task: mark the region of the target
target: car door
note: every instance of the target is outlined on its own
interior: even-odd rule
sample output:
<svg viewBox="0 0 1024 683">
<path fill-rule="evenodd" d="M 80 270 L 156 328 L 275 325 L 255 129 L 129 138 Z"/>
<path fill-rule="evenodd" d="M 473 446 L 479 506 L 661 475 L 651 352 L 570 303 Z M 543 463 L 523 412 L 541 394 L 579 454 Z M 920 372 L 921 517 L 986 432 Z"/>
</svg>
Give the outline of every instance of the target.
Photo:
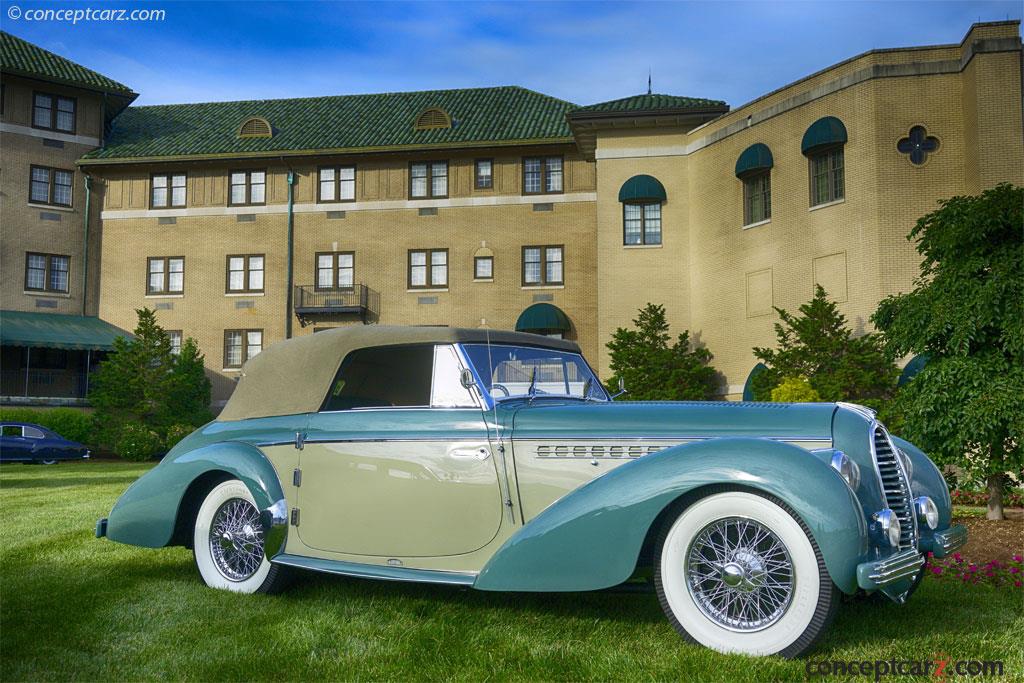
<svg viewBox="0 0 1024 683">
<path fill-rule="evenodd" d="M 0 433 L 0 459 L 7 461 L 19 461 L 31 459 L 31 453 L 32 449 L 31 442 L 23 436 L 23 427 L 20 425 L 2 425 Z"/>
<path fill-rule="evenodd" d="M 304 545 L 319 550 L 364 556 L 429 557 L 462 554 L 481 548 L 497 535 L 503 512 L 497 469 L 488 439 L 487 426 L 475 395 L 460 383 L 462 364 L 454 345 L 419 344 L 354 350 L 343 362 L 322 411 L 310 416 L 301 454 L 298 496 L 300 515 L 297 533 Z"/>
</svg>

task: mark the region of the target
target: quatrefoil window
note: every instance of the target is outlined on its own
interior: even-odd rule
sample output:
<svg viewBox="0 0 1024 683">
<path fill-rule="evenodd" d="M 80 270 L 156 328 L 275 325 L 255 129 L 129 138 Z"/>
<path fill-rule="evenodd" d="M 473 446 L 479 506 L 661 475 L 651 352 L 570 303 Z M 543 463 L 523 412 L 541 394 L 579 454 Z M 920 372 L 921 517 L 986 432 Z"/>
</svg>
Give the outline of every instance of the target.
<svg viewBox="0 0 1024 683">
<path fill-rule="evenodd" d="M 909 156 L 911 163 L 915 165 L 923 165 L 927 160 L 929 154 L 937 151 L 939 147 L 939 141 L 936 137 L 928 135 L 924 126 L 914 126 L 910 129 L 908 137 L 899 140 L 897 144 L 898 151 Z"/>
</svg>

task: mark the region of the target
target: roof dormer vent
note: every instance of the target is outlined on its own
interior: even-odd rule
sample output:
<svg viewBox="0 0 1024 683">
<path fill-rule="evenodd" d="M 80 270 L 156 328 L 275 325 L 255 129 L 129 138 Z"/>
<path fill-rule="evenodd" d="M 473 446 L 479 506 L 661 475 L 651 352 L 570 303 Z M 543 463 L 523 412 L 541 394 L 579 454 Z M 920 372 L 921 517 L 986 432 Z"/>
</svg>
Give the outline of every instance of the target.
<svg viewBox="0 0 1024 683">
<path fill-rule="evenodd" d="M 238 138 L 270 138 L 273 134 L 272 127 L 266 119 L 256 116 L 245 119 L 239 128 L 238 133 Z"/>
<path fill-rule="evenodd" d="M 448 113 L 443 109 L 434 107 L 426 109 L 417 116 L 414 126 L 415 130 L 421 130 L 446 129 L 452 127 L 452 120 Z"/>
</svg>

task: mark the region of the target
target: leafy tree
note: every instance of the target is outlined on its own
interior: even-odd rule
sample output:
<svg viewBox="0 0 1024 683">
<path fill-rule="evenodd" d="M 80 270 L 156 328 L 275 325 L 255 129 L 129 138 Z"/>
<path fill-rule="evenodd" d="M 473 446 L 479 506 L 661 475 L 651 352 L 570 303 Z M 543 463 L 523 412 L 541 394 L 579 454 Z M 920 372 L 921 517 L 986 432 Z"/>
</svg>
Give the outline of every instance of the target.
<svg viewBox="0 0 1024 683">
<path fill-rule="evenodd" d="M 924 259 L 913 292 L 887 297 L 871 319 L 883 335 L 888 351 L 894 355 L 929 354 L 928 364 L 898 393 L 898 404 L 905 417 L 904 434 L 943 464 L 959 466 L 969 476 L 985 478 L 988 495 L 988 519 L 1004 519 L 1002 504 L 1005 473 L 1021 471 L 1024 429 L 1024 219 L 1024 188 L 1003 184 L 975 196 L 958 196 L 941 202 L 939 209 L 922 217 L 908 236 Z"/>
<path fill-rule="evenodd" d="M 671 345 L 664 306 L 648 303 L 633 321 L 636 329 L 618 328 L 607 346 L 611 355 L 610 365 L 613 375 L 607 386 L 611 392 L 617 391 L 618 381 L 622 379 L 628 391 L 623 397 L 629 400 L 705 400 L 715 396 L 718 388 L 718 373 L 709 365 L 712 355 L 705 347 L 692 348 L 688 332 L 683 331 Z"/>
<path fill-rule="evenodd" d="M 116 338 L 114 350 L 100 365 L 92 377 L 89 398 L 95 409 L 95 418 L 100 440 L 105 446 L 116 449 L 122 444 L 139 442 L 141 431 L 152 431 L 162 441 L 171 426 L 177 423 L 187 423 L 197 426 L 209 420 L 210 383 L 203 370 L 203 358 L 192 339 L 183 342 L 180 356 L 172 354 L 169 336 L 157 323 L 154 311 L 145 308 L 137 310 L 138 320 L 133 339 Z M 133 453 L 141 454 L 152 450 L 148 446 L 131 449 Z M 146 444 L 153 440 L 145 435 Z"/>
<path fill-rule="evenodd" d="M 821 401 L 821 397 L 810 384 L 806 378 L 800 377 L 791 377 L 785 379 L 771 391 L 771 400 L 775 402 L 793 403 L 806 402 L 816 402 Z"/>
<path fill-rule="evenodd" d="M 754 354 L 767 367 L 753 378 L 752 386 L 756 400 L 771 400 L 773 390 L 789 377 L 803 377 L 823 401 L 855 401 L 878 409 L 882 408 L 894 392 L 899 371 L 884 350 L 879 336 L 871 333 L 856 338 L 846 326 L 846 318 L 839 311 L 835 302 L 829 300 L 824 289 L 819 284 L 811 301 L 800 306 L 798 316 L 779 308 L 775 308 L 782 321 L 775 324 L 777 349 L 754 347 Z"/>
</svg>

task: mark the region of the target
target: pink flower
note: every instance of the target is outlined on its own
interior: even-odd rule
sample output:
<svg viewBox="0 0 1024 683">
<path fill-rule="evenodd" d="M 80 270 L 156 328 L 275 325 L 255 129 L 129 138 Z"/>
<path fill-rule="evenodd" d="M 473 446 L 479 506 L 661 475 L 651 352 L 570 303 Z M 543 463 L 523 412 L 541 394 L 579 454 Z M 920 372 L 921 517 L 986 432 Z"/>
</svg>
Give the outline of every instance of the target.
<svg viewBox="0 0 1024 683">
<path fill-rule="evenodd" d="M 1022 587 L 1022 582 L 1019 580 L 1014 582 L 1014 586 L 1020 588 L 1018 587 Z"/>
<path fill-rule="evenodd" d="M 1012 558 L 1014 562 L 1019 562 L 1017 563 L 1024 561 L 1024 559 L 1021 555 L 1017 554 L 1014 554 Z"/>
<path fill-rule="evenodd" d="M 937 576 L 942 574 L 942 567 L 936 566 L 931 568 L 932 573 Z"/>
<path fill-rule="evenodd" d="M 1011 574 L 1016 574 L 1020 572 L 1020 569 L 1016 567 L 1010 567 L 1009 570 Z"/>
<path fill-rule="evenodd" d="M 953 554 L 953 558 L 955 561 L 960 562 L 962 561 L 962 555 L 958 552 Z"/>
</svg>

